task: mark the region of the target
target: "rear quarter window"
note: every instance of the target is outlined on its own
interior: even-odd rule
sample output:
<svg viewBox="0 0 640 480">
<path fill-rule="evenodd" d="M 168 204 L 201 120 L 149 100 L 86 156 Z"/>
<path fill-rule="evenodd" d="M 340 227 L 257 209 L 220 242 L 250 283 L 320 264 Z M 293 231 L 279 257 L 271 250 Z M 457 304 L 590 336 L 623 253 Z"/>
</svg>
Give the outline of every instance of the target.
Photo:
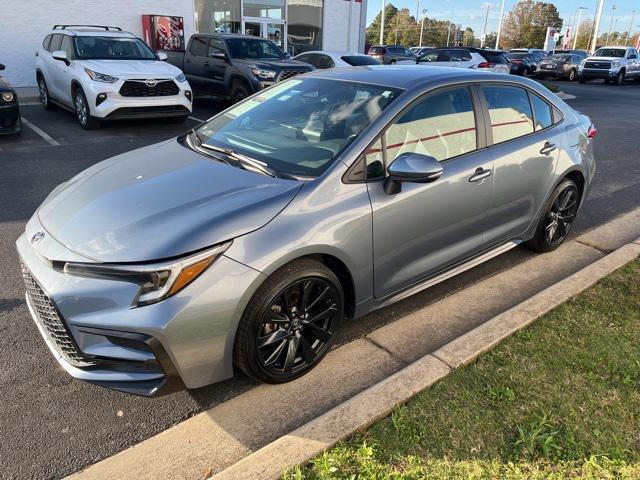
<svg viewBox="0 0 640 480">
<path fill-rule="evenodd" d="M 507 64 L 508 62 L 502 53 L 496 52 L 479 52 L 487 62 L 499 64 Z"/>
</svg>

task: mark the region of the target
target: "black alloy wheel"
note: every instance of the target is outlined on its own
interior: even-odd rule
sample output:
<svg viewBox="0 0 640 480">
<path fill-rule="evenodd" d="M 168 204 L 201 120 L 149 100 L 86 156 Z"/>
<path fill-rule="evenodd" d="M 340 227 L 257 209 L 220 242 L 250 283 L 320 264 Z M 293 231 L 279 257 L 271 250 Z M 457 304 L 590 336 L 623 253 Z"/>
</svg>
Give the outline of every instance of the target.
<svg viewBox="0 0 640 480">
<path fill-rule="evenodd" d="M 238 80 L 234 80 L 232 85 L 232 89 L 230 97 L 230 102 L 232 105 L 237 103 L 241 101 L 250 96 L 250 92 L 246 86 L 243 82 Z"/>
<path fill-rule="evenodd" d="M 546 252 L 554 250 L 559 247 L 568 236 L 576 216 L 580 201 L 580 194 L 577 186 L 575 182 L 569 179 L 565 179 L 553 192 L 545 208 L 545 212 L 541 218 L 534 237 L 528 244 L 533 250 L 541 252 Z"/>
<path fill-rule="evenodd" d="M 310 259 L 301 259 L 293 262 L 274 273 L 256 293 L 250 302 L 238 327 L 234 349 L 234 364 L 251 377 L 267 383 L 283 383 L 302 376 L 313 368 L 329 350 L 344 313 L 344 297 L 340 283 L 333 273 L 321 263 Z"/>
</svg>

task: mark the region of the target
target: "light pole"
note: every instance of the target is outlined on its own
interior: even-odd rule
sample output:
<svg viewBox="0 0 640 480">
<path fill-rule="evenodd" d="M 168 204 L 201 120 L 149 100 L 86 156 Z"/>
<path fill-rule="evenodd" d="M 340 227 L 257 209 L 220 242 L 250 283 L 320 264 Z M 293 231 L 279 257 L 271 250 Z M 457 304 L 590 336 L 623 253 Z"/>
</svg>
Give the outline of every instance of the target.
<svg viewBox="0 0 640 480">
<path fill-rule="evenodd" d="M 598 0 L 598 4 L 595 17 L 594 18 L 594 26 L 590 49 L 591 53 L 595 52 L 597 44 L 598 33 L 604 5 L 604 0 Z"/>
<path fill-rule="evenodd" d="M 629 28 L 628 29 L 625 37 L 625 41 L 624 45 L 627 46 L 628 40 L 630 36 L 634 18 L 636 13 L 636 10 L 633 10 L 632 13 L 631 19 L 629 24 Z"/>
<path fill-rule="evenodd" d="M 587 8 L 585 7 L 578 7 L 577 10 L 578 15 L 577 17 L 577 21 L 574 30 L 573 48 L 575 51 L 576 47 L 577 41 L 580 25 L 581 17 L 582 10 L 587 10 Z"/>
<path fill-rule="evenodd" d="M 384 45 L 384 34 L 385 14 L 385 0 L 382 0 L 381 20 L 380 35 L 380 45 Z"/>
<path fill-rule="evenodd" d="M 448 47 L 449 45 L 451 29 L 451 25 L 453 24 L 453 8 L 454 10 L 453 4 L 453 0 L 450 0 L 452 4 L 451 9 L 450 19 L 449 22 L 448 27 L 447 42 L 446 46 Z"/>
<path fill-rule="evenodd" d="M 488 17 L 491 6 L 491 3 L 486 3 L 483 8 L 486 8 L 485 20 L 484 21 L 483 34 L 481 43 L 481 47 L 482 49 L 485 45 Z"/>
<path fill-rule="evenodd" d="M 611 19 L 609 29 L 607 34 L 606 45 L 607 46 L 609 45 L 609 41 L 612 28 L 615 17 L 615 13 L 616 7 L 614 4 L 612 7 Z"/>
<path fill-rule="evenodd" d="M 501 30 L 503 20 L 504 12 L 505 0 L 502 0 L 499 23 L 498 28 L 495 45 L 494 49 L 497 50 L 499 49 L 499 45 Z"/>
<path fill-rule="evenodd" d="M 423 9 L 425 10 L 422 10 L 422 15 L 421 24 L 420 35 L 419 46 L 422 47 L 422 43 L 424 27 L 424 22 L 426 15 L 427 9 Z"/>
</svg>

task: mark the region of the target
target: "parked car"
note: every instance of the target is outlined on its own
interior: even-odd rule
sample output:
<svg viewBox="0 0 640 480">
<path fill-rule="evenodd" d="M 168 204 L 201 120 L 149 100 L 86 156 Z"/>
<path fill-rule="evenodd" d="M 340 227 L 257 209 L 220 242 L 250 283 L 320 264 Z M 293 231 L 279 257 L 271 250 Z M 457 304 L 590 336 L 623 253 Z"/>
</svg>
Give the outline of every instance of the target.
<svg viewBox="0 0 640 480">
<path fill-rule="evenodd" d="M 581 60 L 586 58 L 590 55 L 589 52 L 583 50 L 577 49 L 573 49 L 569 50 L 557 50 L 552 53 L 555 54 L 570 54 L 577 55 Z"/>
<path fill-rule="evenodd" d="M 184 75 L 179 69 L 163 61 L 167 55 L 154 53 L 143 40 L 130 33 L 122 31 L 119 27 L 74 25 L 55 25 L 45 38 L 35 55 L 36 75 L 41 103 L 46 110 L 58 105 L 75 113 L 77 120 L 84 129 L 98 128 L 104 120 L 152 118 L 168 118 L 180 122 L 186 120 L 192 110 L 192 95 L 191 88 Z"/>
<path fill-rule="evenodd" d="M 583 60 L 579 55 L 573 54 L 555 54 L 541 61 L 538 71 L 536 73 L 536 77 L 542 79 L 546 77 L 560 78 L 575 81 L 578 77 L 578 69 L 582 60 Z"/>
<path fill-rule="evenodd" d="M 417 56 L 410 50 L 400 45 L 384 45 L 380 46 L 371 46 L 368 51 L 367 54 L 384 64 L 408 64 L 415 63 Z"/>
<path fill-rule="evenodd" d="M 640 63 L 638 57 L 638 52 L 635 48 L 623 47 L 604 47 L 595 51 L 594 55 L 589 57 L 580 64 L 578 72 L 579 76 L 579 82 L 584 83 L 589 80 L 594 79 L 604 79 L 605 84 L 612 82 L 619 86 L 626 78 L 640 80 Z"/>
<path fill-rule="evenodd" d="M 245 35 L 220 33 L 222 34 L 196 34 L 190 38 L 185 52 L 167 52 L 169 62 L 183 70 L 188 80 L 196 92 L 228 99 L 231 103 L 235 103 L 266 87 L 276 83 L 313 70 L 311 65 L 291 59 L 271 41 L 260 37 Z"/>
<path fill-rule="evenodd" d="M 541 60 L 533 54 L 521 52 L 516 52 L 514 53 L 509 53 L 505 55 L 510 64 L 510 73 L 515 75 L 526 76 L 535 73 L 538 68 L 538 64 Z"/>
<path fill-rule="evenodd" d="M 411 50 L 416 56 L 417 57 L 424 55 L 435 48 L 437 47 L 412 47 L 408 50 Z"/>
<path fill-rule="evenodd" d="M 520 77 L 496 75 L 469 69 L 372 66 L 365 69 L 325 69 L 292 79 L 230 108 L 183 135 L 96 164 L 55 189 L 33 215 L 17 243 L 31 313 L 55 358 L 73 377 L 141 395 L 154 395 L 171 386 L 196 388 L 231 377 L 236 368 L 261 381 L 279 383 L 293 380 L 311 370 L 329 350 L 341 323 L 398 301 L 525 242 L 536 251 L 552 251 L 566 239 L 595 173 L 591 122 L 535 81 Z"/>
<path fill-rule="evenodd" d="M 16 92 L 7 79 L 0 75 L 0 135 L 7 135 L 21 132 L 22 128 L 18 97 Z M 5 70 L 5 65 L 0 63 L 0 71 Z"/>
<path fill-rule="evenodd" d="M 302 62 L 308 63 L 317 69 L 340 68 L 344 68 L 356 66 L 361 66 L 380 65 L 379 61 L 372 57 L 361 53 L 337 52 L 309 51 L 297 55 L 292 59 Z"/>
<path fill-rule="evenodd" d="M 506 74 L 510 73 L 510 65 L 503 52 L 494 50 L 482 49 L 467 47 L 447 47 L 435 49 L 417 59 L 416 63 L 420 65 L 441 66 L 478 69 L 488 71 L 495 73 L 502 73 Z"/>
</svg>

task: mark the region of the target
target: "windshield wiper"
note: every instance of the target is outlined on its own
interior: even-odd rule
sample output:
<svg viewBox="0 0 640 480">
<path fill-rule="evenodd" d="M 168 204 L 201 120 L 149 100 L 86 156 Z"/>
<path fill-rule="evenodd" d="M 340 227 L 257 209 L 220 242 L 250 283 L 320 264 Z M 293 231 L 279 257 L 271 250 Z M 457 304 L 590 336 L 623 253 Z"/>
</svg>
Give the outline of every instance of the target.
<svg viewBox="0 0 640 480">
<path fill-rule="evenodd" d="M 296 178 L 290 175 L 281 173 L 270 167 L 266 163 L 239 153 L 232 149 L 214 146 L 202 143 L 201 148 L 218 152 L 235 161 L 237 165 L 245 169 L 259 172 L 275 178 L 280 178 L 297 180 Z"/>
</svg>

